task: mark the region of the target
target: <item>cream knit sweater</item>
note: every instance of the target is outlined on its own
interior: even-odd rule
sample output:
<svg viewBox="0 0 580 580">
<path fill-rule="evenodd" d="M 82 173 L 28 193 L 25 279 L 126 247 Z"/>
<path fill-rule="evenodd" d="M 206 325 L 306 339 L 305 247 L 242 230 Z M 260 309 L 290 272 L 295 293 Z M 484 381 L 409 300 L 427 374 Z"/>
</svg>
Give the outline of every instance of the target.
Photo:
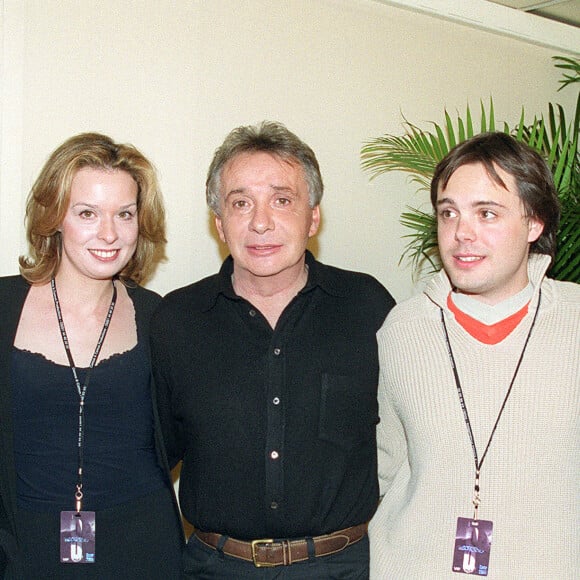
<svg viewBox="0 0 580 580">
<path fill-rule="evenodd" d="M 474 459 L 444 339 L 439 307 L 443 309 L 480 459 L 516 366 L 537 305 L 540 282 L 542 290 L 539 315 L 512 391 L 481 471 L 479 519 L 494 521 L 488 579 L 551 579 L 580 578 L 579 538 L 580 534 L 579 497 L 580 286 L 543 278 L 549 262 L 547 256 L 531 255 L 528 264 L 529 277 L 536 290 L 527 316 L 509 336 L 497 345 L 483 345 L 460 327 L 445 306 L 451 283 L 443 271 L 433 278 L 424 293 L 393 308 L 378 336 L 381 370 L 379 398 L 381 420 L 378 426 L 379 474 L 383 498 L 370 527 L 372 580 L 409 579 L 460 579 L 462 575 L 451 572 L 457 518 L 473 515 Z"/>
</svg>

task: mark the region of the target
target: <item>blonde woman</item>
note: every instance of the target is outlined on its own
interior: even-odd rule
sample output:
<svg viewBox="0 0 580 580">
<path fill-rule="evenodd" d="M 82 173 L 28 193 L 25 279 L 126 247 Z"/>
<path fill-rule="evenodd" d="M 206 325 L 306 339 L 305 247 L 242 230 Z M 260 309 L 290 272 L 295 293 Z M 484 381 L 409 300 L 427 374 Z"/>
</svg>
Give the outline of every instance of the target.
<svg viewBox="0 0 580 580">
<path fill-rule="evenodd" d="M 106 135 L 90 133 L 72 137 L 52 153 L 31 191 L 27 205 L 27 233 L 31 255 L 20 258 L 20 275 L 0 279 L 0 299 L 4 309 L 0 335 L 0 500 L 0 570 L 4 578 L 125 578 L 178 578 L 182 531 L 166 463 L 162 454 L 152 402 L 148 339 L 149 319 L 160 298 L 137 284 L 146 279 L 163 251 L 165 240 L 165 214 L 155 172 L 149 161 L 133 146 L 113 143 Z"/>
</svg>

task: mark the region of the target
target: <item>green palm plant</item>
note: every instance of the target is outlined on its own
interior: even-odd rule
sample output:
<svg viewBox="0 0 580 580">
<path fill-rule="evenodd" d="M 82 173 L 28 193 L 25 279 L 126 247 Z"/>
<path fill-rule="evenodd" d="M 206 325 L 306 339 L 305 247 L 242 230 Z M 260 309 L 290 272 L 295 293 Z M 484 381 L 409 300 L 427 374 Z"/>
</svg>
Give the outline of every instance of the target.
<svg viewBox="0 0 580 580">
<path fill-rule="evenodd" d="M 551 169 L 562 207 L 562 214 L 558 237 L 558 251 L 549 275 L 557 279 L 580 282 L 580 152 L 579 139 L 580 117 L 580 96 L 579 92 L 574 119 L 571 124 L 567 123 L 563 107 L 549 103 L 547 119 L 535 117 L 531 123 L 526 123 L 524 109 L 518 123 L 512 127 L 505 122 L 497 129 L 492 98 L 488 108 L 481 104 L 479 122 L 476 127 L 469 105 L 463 118 L 458 115 L 455 122 L 446 110 L 443 126 L 433 122 L 431 131 L 426 131 L 405 120 L 405 134 L 401 136 L 387 135 L 369 141 L 362 147 L 361 154 L 362 165 L 373 177 L 391 171 L 402 171 L 409 174 L 412 182 L 416 183 L 419 190 L 428 190 L 435 166 L 455 145 L 481 132 L 500 130 L 533 147 L 543 155 Z M 436 222 L 433 213 L 409 206 L 401 215 L 400 222 L 411 231 L 403 237 L 408 240 L 400 260 L 409 259 L 415 273 L 437 271 L 441 266 L 437 245 Z M 571 84 L 580 82 L 580 61 L 564 57 L 554 57 L 557 67 L 565 71 L 559 90 Z"/>
</svg>

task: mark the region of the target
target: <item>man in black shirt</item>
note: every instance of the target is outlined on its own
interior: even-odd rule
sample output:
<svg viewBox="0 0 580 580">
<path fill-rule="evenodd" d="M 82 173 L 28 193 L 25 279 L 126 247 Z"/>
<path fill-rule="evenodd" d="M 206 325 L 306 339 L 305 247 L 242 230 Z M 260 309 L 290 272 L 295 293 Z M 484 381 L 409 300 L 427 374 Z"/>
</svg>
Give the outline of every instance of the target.
<svg viewBox="0 0 580 580">
<path fill-rule="evenodd" d="M 260 126 L 235 128 L 216 152 L 206 180 L 208 206 L 214 211 L 218 234 L 231 250 L 219 273 L 166 296 L 152 323 L 152 351 L 160 419 L 171 466 L 182 460 L 179 493 L 183 515 L 196 528 L 183 555 L 186 578 L 240 579 L 245 578 L 323 579 L 368 577 L 367 523 L 378 505 L 376 446 L 378 360 L 375 335 L 395 301 L 374 277 L 322 265 L 305 249 L 308 241 L 318 230 L 323 183 L 314 152 L 281 124 L 264 122 Z"/>
</svg>

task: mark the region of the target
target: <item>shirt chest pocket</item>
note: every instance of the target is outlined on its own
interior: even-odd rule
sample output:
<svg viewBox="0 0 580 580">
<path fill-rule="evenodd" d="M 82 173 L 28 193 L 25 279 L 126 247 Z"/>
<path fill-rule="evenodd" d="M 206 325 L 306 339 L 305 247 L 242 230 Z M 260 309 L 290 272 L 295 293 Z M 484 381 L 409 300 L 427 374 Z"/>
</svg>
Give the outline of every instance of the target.
<svg viewBox="0 0 580 580">
<path fill-rule="evenodd" d="M 319 438 L 349 451 L 361 443 L 375 437 L 375 428 L 378 421 L 378 407 L 376 395 L 376 386 L 361 384 L 357 377 L 323 373 L 322 376 L 319 427 Z"/>
</svg>

